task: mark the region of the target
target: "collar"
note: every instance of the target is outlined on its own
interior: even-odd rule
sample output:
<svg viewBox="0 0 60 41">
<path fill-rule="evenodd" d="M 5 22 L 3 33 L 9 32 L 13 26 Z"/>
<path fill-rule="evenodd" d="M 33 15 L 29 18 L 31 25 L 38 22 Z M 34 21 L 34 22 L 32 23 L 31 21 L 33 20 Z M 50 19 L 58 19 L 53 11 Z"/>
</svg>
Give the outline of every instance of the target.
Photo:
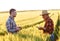
<svg viewBox="0 0 60 41">
<path fill-rule="evenodd" d="M 14 17 L 9 16 L 9 19 L 10 17 L 13 21 L 14 19 Z"/>
</svg>

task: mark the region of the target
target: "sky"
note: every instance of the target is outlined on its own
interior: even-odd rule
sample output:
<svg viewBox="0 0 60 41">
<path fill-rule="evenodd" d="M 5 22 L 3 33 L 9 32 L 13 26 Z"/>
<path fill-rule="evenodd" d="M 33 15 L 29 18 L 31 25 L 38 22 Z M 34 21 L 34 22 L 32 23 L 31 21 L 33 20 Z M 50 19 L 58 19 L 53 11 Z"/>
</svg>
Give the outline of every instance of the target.
<svg viewBox="0 0 60 41">
<path fill-rule="evenodd" d="M 51 9 L 60 9 L 60 0 L 0 0 L 0 12 L 3 11 L 8 11 L 12 8 L 16 9 L 17 11 L 26 10 L 39 10 L 48 9 L 46 10 Z"/>
</svg>

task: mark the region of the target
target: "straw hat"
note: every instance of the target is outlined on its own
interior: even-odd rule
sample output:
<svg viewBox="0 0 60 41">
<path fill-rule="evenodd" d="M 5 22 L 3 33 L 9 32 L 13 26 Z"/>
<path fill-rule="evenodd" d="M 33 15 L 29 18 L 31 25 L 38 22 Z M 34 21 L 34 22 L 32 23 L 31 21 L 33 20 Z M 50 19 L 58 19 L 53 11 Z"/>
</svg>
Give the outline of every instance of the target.
<svg viewBox="0 0 60 41">
<path fill-rule="evenodd" d="M 42 10 L 42 14 L 40 15 L 51 14 L 47 12 L 47 10 Z"/>
</svg>

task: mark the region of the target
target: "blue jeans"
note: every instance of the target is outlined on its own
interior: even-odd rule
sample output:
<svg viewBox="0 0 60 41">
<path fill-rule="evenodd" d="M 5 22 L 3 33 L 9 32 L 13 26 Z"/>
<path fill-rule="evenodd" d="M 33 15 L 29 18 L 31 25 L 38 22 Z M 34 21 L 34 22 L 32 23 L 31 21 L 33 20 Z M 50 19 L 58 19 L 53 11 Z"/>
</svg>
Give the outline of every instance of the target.
<svg viewBox="0 0 60 41">
<path fill-rule="evenodd" d="M 54 34 L 53 35 L 52 33 L 50 37 L 51 41 L 55 41 Z"/>
<path fill-rule="evenodd" d="M 58 39 L 58 35 L 57 37 L 56 33 L 52 33 L 50 37 L 50 40 L 52 41 L 56 41 Z"/>
</svg>

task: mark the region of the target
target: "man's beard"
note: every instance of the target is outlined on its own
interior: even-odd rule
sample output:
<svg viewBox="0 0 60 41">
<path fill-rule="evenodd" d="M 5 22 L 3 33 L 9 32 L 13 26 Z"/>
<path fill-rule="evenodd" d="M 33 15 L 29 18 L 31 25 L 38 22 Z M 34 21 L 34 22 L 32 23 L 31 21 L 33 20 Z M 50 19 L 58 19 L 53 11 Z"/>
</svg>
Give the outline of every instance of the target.
<svg viewBox="0 0 60 41">
<path fill-rule="evenodd" d="M 15 17 L 17 16 L 12 16 Z"/>
</svg>

